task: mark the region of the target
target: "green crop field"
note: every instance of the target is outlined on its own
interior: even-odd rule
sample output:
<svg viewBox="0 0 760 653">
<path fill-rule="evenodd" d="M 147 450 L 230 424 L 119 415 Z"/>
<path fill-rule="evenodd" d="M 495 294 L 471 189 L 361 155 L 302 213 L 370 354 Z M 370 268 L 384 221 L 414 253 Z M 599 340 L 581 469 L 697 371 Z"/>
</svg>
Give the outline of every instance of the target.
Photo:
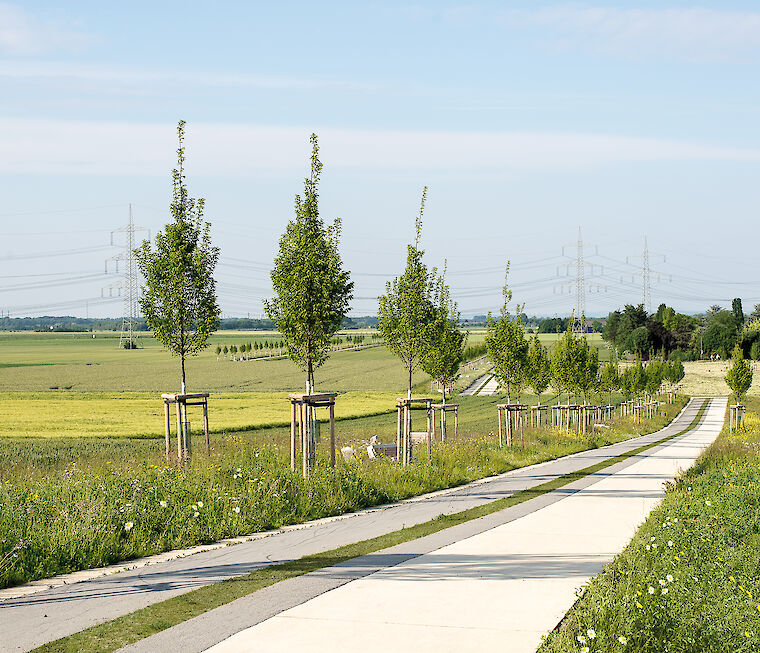
<svg viewBox="0 0 760 653">
<path fill-rule="evenodd" d="M 151 337 L 141 337 L 143 349 L 127 350 L 118 348 L 118 336 L 112 333 L 82 334 L 36 333 L 0 333 L 0 391 L 29 391 L 66 390 L 90 392 L 171 392 L 179 389 L 179 361 L 173 358 Z M 216 392 L 298 392 L 304 385 L 305 375 L 288 359 L 238 361 L 218 359 L 214 349 L 217 344 L 238 345 L 263 339 L 260 332 L 232 333 L 224 332 L 213 337 L 209 348 L 187 362 L 188 390 Z M 406 388 L 406 376 L 399 361 L 382 346 L 365 349 L 337 351 L 316 374 L 317 389 L 328 391 L 364 391 L 397 392 Z M 426 375 L 419 373 L 414 376 L 415 383 L 423 381 Z M 278 339 L 272 332 L 271 340 Z"/>
</svg>

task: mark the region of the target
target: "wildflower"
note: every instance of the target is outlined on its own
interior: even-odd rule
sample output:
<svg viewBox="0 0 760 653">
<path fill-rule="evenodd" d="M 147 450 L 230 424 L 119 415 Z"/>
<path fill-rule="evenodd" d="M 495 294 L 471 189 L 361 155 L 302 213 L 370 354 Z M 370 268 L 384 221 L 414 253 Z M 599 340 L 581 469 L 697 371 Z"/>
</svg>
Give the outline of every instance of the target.
<svg viewBox="0 0 760 653">
<path fill-rule="evenodd" d="M 237 506 L 233 508 L 233 512 L 237 514 L 240 512 L 240 507 Z"/>
<path fill-rule="evenodd" d="M 657 544 L 652 544 L 652 549 L 656 549 L 657 548 Z"/>
<path fill-rule="evenodd" d="M 202 508 L 204 504 L 202 503 L 204 502 L 198 501 L 197 504 L 198 507 L 201 508 Z"/>
<path fill-rule="evenodd" d="M 589 647 L 585 646 L 582 648 L 581 649 L 581 653 L 589 653 L 590 650 Z"/>
<path fill-rule="evenodd" d="M 620 642 L 622 645 L 626 645 L 627 643 L 627 639 L 626 637 L 621 635 L 621 636 L 618 637 L 619 644 Z"/>
<path fill-rule="evenodd" d="M 675 524 L 676 523 L 678 522 L 678 518 L 674 518 L 673 520 Z"/>
<path fill-rule="evenodd" d="M 711 507 L 711 502 L 710 500 L 706 500 L 705 503 L 705 505 L 709 507 L 710 505 Z"/>
<path fill-rule="evenodd" d="M 646 546 L 646 550 L 649 551 L 651 550 L 651 547 L 648 543 Z"/>
<path fill-rule="evenodd" d="M 586 638 L 582 635 L 578 635 L 576 639 L 577 639 L 578 642 L 582 644 L 586 642 Z"/>
<path fill-rule="evenodd" d="M 195 511 L 193 516 L 196 517 L 200 516 L 199 515 L 199 512 Z"/>
<path fill-rule="evenodd" d="M 167 502 L 165 500 L 161 500 L 159 503 L 161 507 L 167 507 Z"/>
<path fill-rule="evenodd" d="M 124 530 L 127 532 L 131 531 L 134 526 L 133 522 L 126 522 L 124 525 Z"/>
<path fill-rule="evenodd" d="M 668 546 L 672 548 L 674 545 L 675 544 L 671 541 L 673 540 L 669 540 L 668 542 Z"/>
<path fill-rule="evenodd" d="M 654 537 L 656 536 L 652 536 L 650 539 L 650 541 L 654 542 L 656 538 Z"/>
<path fill-rule="evenodd" d="M 655 591 L 654 587 L 650 586 L 648 587 L 648 591 L 650 595 L 654 594 Z"/>
<path fill-rule="evenodd" d="M 660 585 L 663 586 L 667 583 L 666 582 L 664 579 L 660 579 L 659 582 Z"/>
<path fill-rule="evenodd" d="M 592 629 L 588 629 L 587 632 L 588 637 L 593 640 L 594 639 L 596 638 L 596 634 L 594 630 Z"/>
<path fill-rule="evenodd" d="M 671 583 L 675 580 L 674 579 L 672 575 L 668 574 L 666 577 L 666 580 Z"/>
<path fill-rule="evenodd" d="M 643 609 L 643 605 L 641 603 L 637 601 L 636 603 L 636 607 L 640 609 Z"/>
</svg>

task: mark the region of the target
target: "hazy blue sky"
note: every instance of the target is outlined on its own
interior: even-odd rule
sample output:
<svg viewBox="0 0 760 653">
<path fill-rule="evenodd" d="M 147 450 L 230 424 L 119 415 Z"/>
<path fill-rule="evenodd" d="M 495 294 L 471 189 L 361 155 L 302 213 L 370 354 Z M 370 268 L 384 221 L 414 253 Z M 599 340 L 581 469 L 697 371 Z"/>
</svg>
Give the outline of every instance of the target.
<svg viewBox="0 0 760 653">
<path fill-rule="evenodd" d="M 430 187 L 423 236 L 427 263 L 442 266 L 446 257 L 452 290 L 464 315 L 499 309 L 504 261 L 512 259 L 514 296 L 530 314 L 568 314 L 573 305 L 566 273 L 579 225 L 587 246 L 587 314 L 599 315 L 642 296 L 637 258 L 646 235 L 653 255 L 652 301 L 694 312 L 741 295 L 747 310 L 760 301 L 758 250 L 760 200 L 760 7 L 757 2 L 686 3 L 398 2 L 40 2 L 0 3 L 0 310 L 13 314 L 120 315 L 120 303 L 98 303 L 102 288 L 119 280 L 104 273 L 104 259 L 119 252 L 109 246 L 109 232 L 125 223 L 131 201 L 136 222 L 156 232 L 167 220 L 177 121 L 187 119 L 187 173 L 191 195 L 205 197 L 214 240 L 223 251 L 217 280 L 224 315 L 258 315 L 269 290 L 268 270 L 307 170 L 310 132 L 319 134 L 324 169 L 321 196 L 322 217 L 344 219 L 343 257 L 357 285 L 353 314 L 373 313 L 385 280 L 401 272 L 423 185 Z"/>
</svg>

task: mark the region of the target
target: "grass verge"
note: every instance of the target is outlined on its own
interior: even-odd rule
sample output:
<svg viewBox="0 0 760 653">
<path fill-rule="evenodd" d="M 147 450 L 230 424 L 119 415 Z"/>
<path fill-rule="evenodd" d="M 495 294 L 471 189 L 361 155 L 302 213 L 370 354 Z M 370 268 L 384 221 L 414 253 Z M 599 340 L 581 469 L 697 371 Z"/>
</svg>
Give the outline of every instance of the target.
<svg viewBox="0 0 760 653">
<path fill-rule="evenodd" d="M 700 423 L 707 406 L 705 402 L 689 426 L 677 433 L 636 449 L 499 500 L 450 515 L 442 515 L 433 520 L 371 539 L 348 545 L 322 553 L 275 565 L 188 592 L 182 595 L 147 607 L 116 619 L 44 645 L 34 650 L 41 653 L 107 653 L 140 640 L 261 589 L 282 581 L 419 538 L 505 509 L 549 492 L 643 452 L 662 443 L 684 434 Z"/>
<path fill-rule="evenodd" d="M 734 434 L 725 429 L 691 468 L 669 488 L 662 504 L 652 512 L 628 546 L 601 574 L 591 581 L 558 630 L 550 634 L 540 653 L 590 651 L 635 651 L 681 653 L 704 651 L 750 652 L 760 650 L 760 468 L 760 399 L 750 398 L 748 402 L 747 428 Z"/>
</svg>

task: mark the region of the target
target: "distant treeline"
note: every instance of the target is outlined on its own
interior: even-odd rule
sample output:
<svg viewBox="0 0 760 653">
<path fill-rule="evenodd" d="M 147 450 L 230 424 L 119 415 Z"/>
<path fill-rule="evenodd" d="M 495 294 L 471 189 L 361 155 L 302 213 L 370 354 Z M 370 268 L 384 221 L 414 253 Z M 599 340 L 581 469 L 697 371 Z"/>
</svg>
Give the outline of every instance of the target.
<svg viewBox="0 0 760 653">
<path fill-rule="evenodd" d="M 4 317 L 0 318 L 0 331 L 72 332 L 105 331 L 120 331 L 122 327 L 122 318 L 83 318 L 71 316 L 42 316 L 17 318 Z M 219 330 L 275 330 L 274 323 L 268 319 L 236 318 L 223 318 L 220 323 Z M 342 329 L 353 329 L 376 328 L 378 320 L 376 316 L 362 316 L 364 317 L 344 318 Z M 145 319 L 138 319 L 135 324 L 135 330 L 140 331 L 149 331 Z"/>
</svg>

